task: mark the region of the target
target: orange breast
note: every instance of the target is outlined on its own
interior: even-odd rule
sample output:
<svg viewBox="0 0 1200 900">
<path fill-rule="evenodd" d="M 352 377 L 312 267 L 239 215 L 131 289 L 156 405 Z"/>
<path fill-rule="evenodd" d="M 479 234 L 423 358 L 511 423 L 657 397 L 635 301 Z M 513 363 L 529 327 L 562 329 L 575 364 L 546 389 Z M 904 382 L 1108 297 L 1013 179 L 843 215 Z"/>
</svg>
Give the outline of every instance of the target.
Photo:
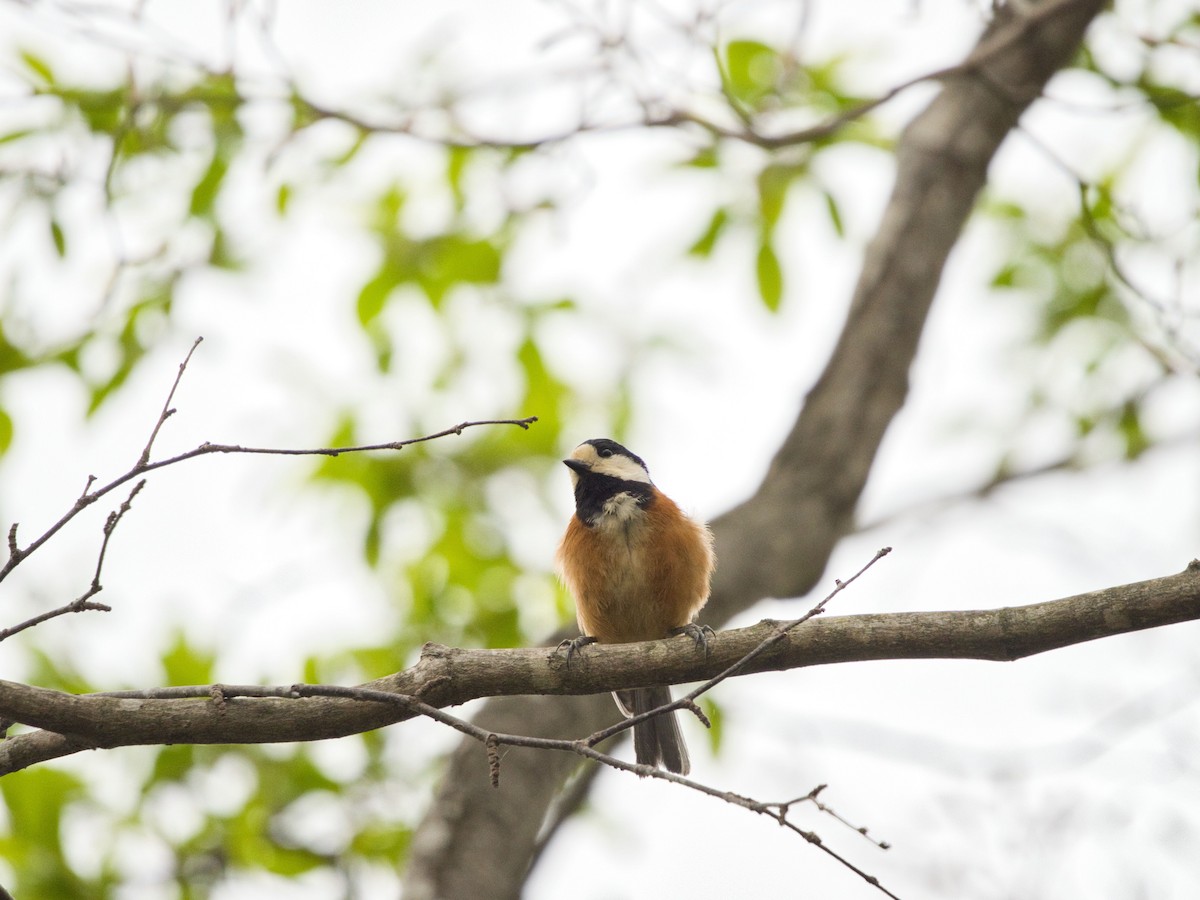
<svg viewBox="0 0 1200 900">
<path fill-rule="evenodd" d="M 706 527 L 686 517 L 670 499 L 659 493 L 651 504 L 621 528 L 589 527 L 573 516 L 558 551 L 558 562 L 564 581 L 575 598 L 578 621 L 582 632 L 606 643 L 661 639 L 672 629 L 689 623 L 707 600 L 713 563 L 711 536 Z"/>
</svg>

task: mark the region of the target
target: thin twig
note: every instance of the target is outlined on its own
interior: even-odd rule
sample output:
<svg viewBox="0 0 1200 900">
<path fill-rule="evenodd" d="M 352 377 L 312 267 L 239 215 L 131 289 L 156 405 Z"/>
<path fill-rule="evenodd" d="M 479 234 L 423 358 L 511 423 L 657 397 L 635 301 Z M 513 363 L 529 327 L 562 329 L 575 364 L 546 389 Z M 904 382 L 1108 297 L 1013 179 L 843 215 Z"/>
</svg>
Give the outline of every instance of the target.
<svg viewBox="0 0 1200 900">
<path fill-rule="evenodd" d="M 66 614 L 87 611 L 111 611 L 111 607 L 105 604 L 92 602 L 91 598 L 101 592 L 103 588 L 100 580 L 108 546 L 112 536 L 121 519 L 131 508 L 133 500 L 144 487 L 146 483 L 144 478 L 136 484 L 128 496 L 117 509 L 110 513 L 102 529 L 103 537 L 92 580 L 87 590 L 75 600 L 56 609 L 35 616 L 23 622 L 0 631 L 0 642 L 16 634 L 49 620 Z"/>
<path fill-rule="evenodd" d="M 435 433 L 415 438 L 382 443 L 331 448 L 297 449 L 246 447 L 238 445 L 206 442 L 189 451 L 153 463 L 148 460 L 150 450 L 162 425 L 174 412 L 170 404 L 187 364 L 199 343 L 198 338 L 181 365 L 151 436 L 138 461 L 131 469 L 101 487 L 92 489 L 97 477 L 90 475 L 83 492 L 68 511 L 39 537 L 23 548 L 17 542 L 17 523 L 12 524 L 8 536 L 9 558 L 0 570 L 0 582 L 26 558 L 42 546 L 85 509 L 118 487 L 146 473 L 201 456 L 217 453 L 334 457 L 347 453 L 381 450 L 398 450 L 410 445 L 425 442 L 452 435 L 461 435 L 465 429 L 485 425 L 511 424 L 527 430 L 537 419 L 536 415 L 524 418 L 467 421 Z"/>
<path fill-rule="evenodd" d="M 203 336 L 198 336 L 182 362 L 179 365 L 176 377 L 164 403 L 161 413 L 139 458 L 137 466 L 144 466 L 148 463 L 153 444 L 157 437 L 161 428 L 166 421 L 176 410 L 170 407 L 174 396 L 192 356 L 203 340 Z"/>
<path fill-rule="evenodd" d="M 582 740 L 556 739 L 493 732 L 428 704 L 414 696 L 369 688 L 316 684 L 298 684 L 279 686 L 214 684 L 205 686 L 166 687 L 145 690 L 96 693 L 87 696 L 129 699 L 203 699 L 223 705 L 234 698 L 264 698 L 295 699 L 323 697 L 397 706 L 409 714 L 425 716 L 480 742 L 489 752 L 489 763 L 495 782 L 499 777 L 497 748 L 503 746 L 570 752 L 604 765 L 643 777 L 659 778 L 770 818 L 797 834 L 889 897 L 897 896 L 881 885 L 877 879 L 826 846 L 818 835 L 801 828 L 787 818 L 791 807 L 810 798 L 819 808 L 861 834 L 867 834 L 866 829 L 849 823 L 815 801 L 819 787 L 804 798 L 783 803 L 766 803 L 728 791 L 724 791 L 654 767 L 632 763 L 595 749 L 592 735 Z M 853 579 L 839 583 L 839 590 L 849 584 Z"/>
<path fill-rule="evenodd" d="M 396 705 L 443 723 L 493 749 L 489 756 L 495 758 L 494 747 L 509 746 L 572 752 L 608 766 L 643 777 L 656 777 L 691 789 L 761 815 L 765 815 L 797 834 L 887 896 L 896 900 L 900 899 L 881 884 L 876 876 L 871 875 L 825 845 L 817 834 L 801 828 L 787 818 L 787 809 L 778 804 L 763 803 L 728 791 L 722 791 L 699 782 L 653 767 L 629 762 L 594 749 L 590 738 L 583 741 L 542 738 L 493 732 L 428 705 L 411 696 L 370 689 L 329 685 L 297 684 L 270 696 L 310 697 L 323 696 Z M 228 687 L 222 686 L 224 696 L 234 696 Z M 493 765 L 494 783 L 498 783 L 498 773 Z M 838 582 L 836 593 L 849 582 Z M 850 826 L 862 834 L 866 830 Z M 872 560 L 855 578 L 876 560 Z"/>
</svg>

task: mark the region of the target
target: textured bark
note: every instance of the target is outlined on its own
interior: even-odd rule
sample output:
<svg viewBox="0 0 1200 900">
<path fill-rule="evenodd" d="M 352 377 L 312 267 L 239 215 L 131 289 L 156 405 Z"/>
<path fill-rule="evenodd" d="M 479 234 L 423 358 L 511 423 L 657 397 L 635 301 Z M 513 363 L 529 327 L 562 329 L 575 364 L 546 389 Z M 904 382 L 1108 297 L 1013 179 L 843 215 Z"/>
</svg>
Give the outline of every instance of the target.
<svg viewBox="0 0 1200 900">
<path fill-rule="evenodd" d="M 850 530 L 856 506 L 885 431 L 906 398 L 908 373 L 945 262 L 975 201 L 997 148 L 1052 75 L 1073 57 L 1090 22 L 1104 6 L 1099 0 L 1061 0 L 1002 8 L 964 64 L 944 80 L 943 90 L 905 130 L 898 144 L 895 185 L 878 232 L 868 248 L 845 326 L 833 355 L 755 495 L 713 523 L 719 565 L 706 620 L 720 623 L 766 596 L 802 595 L 817 582 L 837 541 Z M 504 787 L 493 790 L 472 749 L 456 752 L 414 841 L 406 875 L 405 900 L 468 897 L 510 898 L 519 896 L 536 832 L 553 794 L 576 764 L 559 754 L 525 754 L 515 767 L 506 762 Z M 609 712 L 595 700 L 525 698 L 488 703 L 476 721 L 489 727 L 515 721 L 527 730 L 570 726 L 576 736 L 596 730 Z"/>
<path fill-rule="evenodd" d="M 1031 605 L 985 610 L 877 614 L 813 619 L 796 627 L 738 671 L 743 674 L 867 660 L 957 658 L 1009 661 L 1073 644 L 1200 618 L 1200 560 L 1194 560 L 1183 573 Z M 417 666 L 362 687 L 419 697 L 434 707 L 452 706 L 485 696 L 509 695 L 509 701 L 489 705 L 488 727 L 493 733 L 573 740 L 586 734 L 594 722 L 611 723 L 618 715 L 607 694 L 614 689 L 707 680 L 722 672 L 779 632 L 779 623 L 764 621 L 754 626 L 720 633 L 712 637 L 707 655 L 698 652 L 690 639 L 589 646 L 566 668 L 561 657 L 544 649 L 470 650 L 428 645 Z M 365 731 L 413 717 L 416 713 L 395 705 L 340 698 L 262 698 L 227 696 L 215 703 L 207 689 L 193 689 L 200 699 L 163 696 L 141 698 L 71 694 L 0 680 L 0 717 L 47 730 L 0 741 L 0 774 L 86 749 L 140 744 L 305 741 Z M 513 773 L 534 767 L 547 772 L 553 758 L 543 750 L 508 748 L 499 769 L 502 791 Z M 486 754 L 478 740 L 461 745 L 451 765 L 486 770 Z M 556 794 L 558 783 L 544 778 L 535 786 L 543 806 Z M 518 823 L 520 843 L 534 841 L 539 819 Z M 419 838 L 434 844 L 450 834 L 421 831 Z M 586 702 L 566 703 L 552 695 L 586 694 Z M 564 772 L 577 767 L 579 759 L 560 753 Z M 518 875 L 524 869 L 523 859 L 503 861 Z M 168 695 L 188 690 L 175 688 L 149 692 Z"/>
</svg>

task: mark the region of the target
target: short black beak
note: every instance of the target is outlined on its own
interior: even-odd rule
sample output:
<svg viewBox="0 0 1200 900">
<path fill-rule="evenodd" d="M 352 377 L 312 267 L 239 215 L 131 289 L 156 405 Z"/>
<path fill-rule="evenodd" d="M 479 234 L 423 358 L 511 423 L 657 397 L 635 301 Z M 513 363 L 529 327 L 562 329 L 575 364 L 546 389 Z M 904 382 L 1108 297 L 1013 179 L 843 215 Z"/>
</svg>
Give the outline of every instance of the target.
<svg viewBox="0 0 1200 900">
<path fill-rule="evenodd" d="M 578 474 L 585 474 L 589 472 L 591 468 L 589 464 L 580 460 L 572 458 L 562 460 L 564 464 Z"/>
</svg>

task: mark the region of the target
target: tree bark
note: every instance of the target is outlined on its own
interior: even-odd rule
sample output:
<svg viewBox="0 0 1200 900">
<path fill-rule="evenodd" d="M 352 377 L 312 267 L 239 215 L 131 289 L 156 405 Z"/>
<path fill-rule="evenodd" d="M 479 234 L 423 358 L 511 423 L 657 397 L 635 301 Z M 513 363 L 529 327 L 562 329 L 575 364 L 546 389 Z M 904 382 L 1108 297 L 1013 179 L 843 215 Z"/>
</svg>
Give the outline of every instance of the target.
<svg viewBox="0 0 1200 900">
<path fill-rule="evenodd" d="M 736 675 L 867 660 L 940 658 L 1008 661 L 1078 643 L 1200 618 L 1200 560 L 1193 560 L 1183 573 L 1035 604 L 1001 609 L 877 614 L 812 619 L 792 628 L 770 621 L 713 635 L 707 653 L 700 653 L 690 639 L 586 647 L 567 668 L 561 656 L 543 649 L 471 650 L 428 645 L 418 665 L 361 687 L 420 699 L 432 707 L 447 707 L 484 697 L 507 696 L 514 701 L 489 726 L 494 733 L 571 740 L 587 735 L 593 713 L 605 725 L 617 718 L 607 696 L 611 690 L 709 680 L 745 659 Z M 340 697 L 272 696 L 290 689 L 222 687 L 165 688 L 142 692 L 78 695 L 0 680 L 0 717 L 44 729 L 0 741 L 0 775 L 81 750 L 142 744 L 310 741 L 364 732 L 422 714 L 403 705 Z M 509 749 L 499 769 L 502 784 L 511 765 L 524 766 L 525 755 L 546 765 L 549 755 L 543 750 Z M 487 753 L 476 739 L 460 746 L 461 764 L 484 768 Z M 589 694 L 594 703 L 565 704 L 555 696 Z M 783 630 L 784 636 L 751 660 L 747 655 Z M 528 720 L 531 699 L 540 707 Z M 557 785 L 542 785 L 552 796 Z"/>
<path fill-rule="evenodd" d="M 1105 5 L 1099 0 L 1050 0 L 1001 7 L 966 61 L 944 80 L 943 90 L 905 130 L 898 143 L 895 185 L 879 229 L 868 249 L 840 341 L 755 495 L 713 523 L 719 565 L 705 618 L 719 623 L 763 598 L 802 595 L 817 582 L 837 541 L 852 528 L 854 512 L 885 431 L 906 398 L 909 370 L 945 262 L 968 216 L 999 145 L 1053 74 L 1072 59 L 1090 22 Z M 468 897 L 517 898 L 520 893 L 548 805 L 577 763 L 565 754 L 514 753 L 505 758 L 503 787 L 493 790 L 475 747 L 463 745 L 455 754 L 413 841 L 405 877 L 405 900 Z M 499 731 L 519 724 L 521 731 L 577 737 L 594 731 L 610 717 L 605 698 L 566 699 L 535 697 L 490 701 L 476 718 L 478 725 Z"/>
</svg>

